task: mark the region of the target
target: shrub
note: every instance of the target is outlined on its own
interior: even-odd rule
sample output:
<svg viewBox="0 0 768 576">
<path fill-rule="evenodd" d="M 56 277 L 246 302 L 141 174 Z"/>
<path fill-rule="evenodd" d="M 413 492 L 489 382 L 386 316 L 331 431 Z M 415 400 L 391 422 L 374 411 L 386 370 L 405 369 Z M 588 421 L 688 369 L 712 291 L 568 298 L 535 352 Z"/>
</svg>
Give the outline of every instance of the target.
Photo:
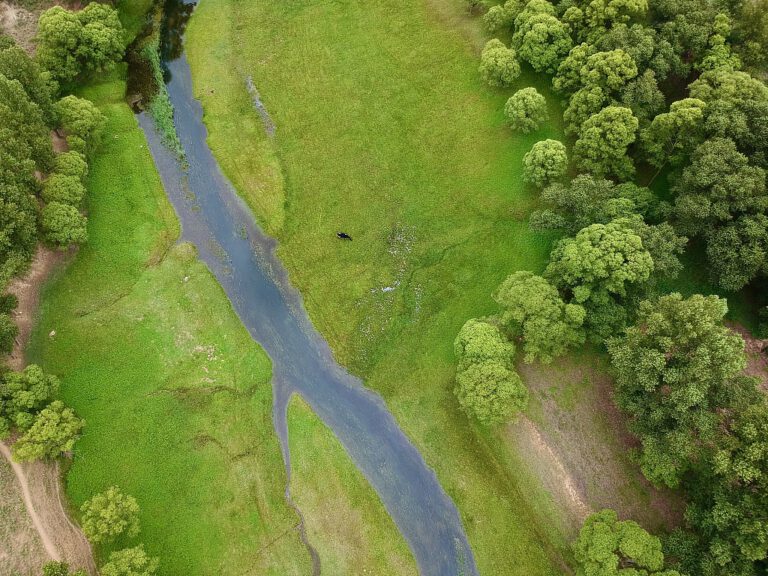
<svg viewBox="0 0 768 576">
<path fill-rule="evenodd" d="M 81 181 L 78 177 L 54 173 L 43 183 L 42 198 L 46 203 L 55 202 L 76 206 L 80 204 L 85 194 L 85 189 Z"/>
<path fill-rule="evenodd" d="M 523 161 L 524 168 L 523 175 L 525 181 L 533 184 L 538 187 L 542 188 L 553 181 L 563 177 L 567 173 L 568 161 L 565 144 L 556 140 L 548 139 L 534 144 L 530 151 L 524 156 Z"/>
<path fill-rule="evenodd" d="M 52 202 L 43 207 L 41 218 L 42 231 L 45 238 L 48 242 L 60 246 L 67 246 L 74 243 L 84 243 L 87 239 L 87 232 L 86 228 L 87 220 L 74 206 L 57 202 Z"/>
<path fill-rule="evenodd" d="M 516 52 L 511 48 L 507 48 L 499 39 L 493 39 L 488 41 L 483 50 L 481 56 L 481 63 L 479 69 L 482 78 L 490 85 L 496 87 L 503 87 L 508 86 L 520 75 L 520 67 L 516 57 Z"/>
</svg>

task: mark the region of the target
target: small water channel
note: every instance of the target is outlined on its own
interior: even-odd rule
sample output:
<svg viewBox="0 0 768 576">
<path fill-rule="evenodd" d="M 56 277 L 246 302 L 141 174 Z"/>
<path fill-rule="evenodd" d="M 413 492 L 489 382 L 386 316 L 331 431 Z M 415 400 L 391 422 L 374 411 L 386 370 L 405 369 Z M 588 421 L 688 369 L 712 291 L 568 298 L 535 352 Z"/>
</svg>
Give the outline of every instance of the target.
<svg viewBox="0 0 768 576">
<path fill-rule="evenodd" d="M 139 122 L 145 133 L 168 196 L 182 224 L 182 241 L 192 242 L 225 291 L 246 328 L 269 355 L 273 363 L 274 425 L 281 443 L 286 466 L 290 475 L 286 414 L 288 400 L 293 393 L 299 393 L 340 440 L 355 463 L 381 497 L 383 503 L 412 550 L 423 576 L 476 576 L 474 560 L 454 504 L 441 487 L 435 475 L 395 421 L 382 400 L 336 362 L 326 341 L 313 327 L 303 307 L 301 296 L 291 285 L 284 267 L 275 254 L 275 241 L 264 234 L 256 224 L 249 210 L 222 173 L 206 143 L 201 104 L 194 99 L 190 69 L 182 49 L 164 50 L 168 93 L 175 110 L 176 127 L 185 155 L 184 163 L 164 145 L 152 119 L 145 113 L 139 114 Z M 170 15 L 165 22 L 174 24 L 168 32 L 176 47 L 182 47 L 183 20 Z M 189 8 L 197 0 L 169 0 L 169 4 Z"/>
</svg>

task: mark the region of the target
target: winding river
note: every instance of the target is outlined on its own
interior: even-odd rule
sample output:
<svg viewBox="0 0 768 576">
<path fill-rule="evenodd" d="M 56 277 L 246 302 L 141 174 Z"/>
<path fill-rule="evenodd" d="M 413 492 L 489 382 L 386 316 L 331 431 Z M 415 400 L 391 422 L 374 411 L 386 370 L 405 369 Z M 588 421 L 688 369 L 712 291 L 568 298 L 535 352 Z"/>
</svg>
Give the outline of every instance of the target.
<svg viewBox="0 0 768 576">
<path fill-rule="evenodd" d="M 288 399 L 294 392 L 301 395 L 344 445 L 351 458 L 373 486 L 413 552 L 422 576 L 477 576 L 477 570 L 457 510 L 432 471 L 398 425 L 381 398 L 366 387 L 336 362 L 327 343 L 312 325 L 304 309 L 300 294 L 291 286 L 285 268 L 275 255 L 275 241 L 264 234 L 255 222 L 249 210 L 222 173 L 206 143 L 201 104 L 194 98 L 189 64 L 183 53 L 166 63 L 168 71 L 167 87 L 175 112 L 177 132 L 186 155 L 185 164 L 164 146 L 151 118 L 144 113 L 138 116 L 169 198 L 182 224 L 182 240 L 192 242 L 227 294 L 235 310 L 253 338 L 268 352 L 273 364 L 274 420 L 289 476 L 290 470 L 286 416 Z M 197 0 L 183 0 L 186 5 L 194 5 Z M 315 556 L 315 572 L 319 571 Z"/>
</svg>

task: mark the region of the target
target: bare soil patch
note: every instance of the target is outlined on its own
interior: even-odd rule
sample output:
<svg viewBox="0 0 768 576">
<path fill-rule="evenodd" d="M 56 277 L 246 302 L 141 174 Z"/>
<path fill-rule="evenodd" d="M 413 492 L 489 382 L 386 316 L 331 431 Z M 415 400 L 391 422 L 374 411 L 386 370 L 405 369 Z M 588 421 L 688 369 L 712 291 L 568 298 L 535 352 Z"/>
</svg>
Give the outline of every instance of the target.
<svg viewBox="0 0 768 576">
<path fill-rule="evenodd" d="M 32 10 L 28 10 L 13 3 L 3 0 L 0 3 L 0 30 L 13 37 L 19 45 L 30 53 L 34 51 L 34 46 L 33 39 L 36 33 L 38 18 L 43 9 Z"/>
<path fill-rule="evenodd" d="M 32 522 L 25 505 L 20 486 L 9 462 L 0 456 L 0 576 L 11 576 L 16 573 L 27 575 L 40 573 L 42 567 L 49 557 Z"/>
<path fill-rule="evenodd" d="M 61 480 L 58 463 L 45 462 L 17 463 L 12 460 L 10 449 L 4 444 L 0 442 L 0 452 L 5 460 L 10 464 L 16 479 L 16 485 L 20 491 L 28 517 L 37 535 L 46 557 L 44 561 L 49 559 L 66 561 L 72 569 L 86 569 L 91 576 L 97 574 L 90 545 L 80 530 L 69 518 L 62 503 L 60 484 Z M 13 562 L 18 562 L 17 551 L 12 549 Z"/>
<path fill-rule="evenodd" d="M 626 431 L 623 417 L 613 403 L 611 381 L 602 367 L 592 365 L 600 361 L 594 354 L 580 358 L 561 361 L 558 366 L 522 365 L 519 370 L 531 392 L 532 401 L 529 416 L 507 426 L 504 434 L 525 465 L 550 496 L 563 518 L 566 536 L 575 537 L 586 515 L 604 508 L 612 508 L 623 518 L 635 520 L 650 530 L 671 529 L 681 520 L 683 501 L 672 492 L 656 490 L 644 478 L 630 456 L 635 441 Z"/>
<path fill-rule="evenodd" d="M 745 371 L 748 375 L 756 377 L 760 380 L 760 385 L 764 390 L 768 391 L 768 339 L 760 339 L 753 337 L 749 331 L 741 325 L 736 323 L 728 323 L 729 328 L 742 336 L 745 342 L 745 349 L 747 357 L 747 366 Z"/>
<path fill-rule="evenodd" d="M 46 279 L 75 252 L 73 248 L 67 251 L 49 249 L 41 245 L 38 249 L 28 272 L 23 276 L 15 279 L 9 284 L 8 291 L 17 296 L 19 303 L 14 313 L 14 319 L 19 328 L 19 334 L 7 362 L 11 369 L 20 370 L 25 367 L 24 351 L 33 327 L 38 307 L 41 289 Z"/>
</svg>

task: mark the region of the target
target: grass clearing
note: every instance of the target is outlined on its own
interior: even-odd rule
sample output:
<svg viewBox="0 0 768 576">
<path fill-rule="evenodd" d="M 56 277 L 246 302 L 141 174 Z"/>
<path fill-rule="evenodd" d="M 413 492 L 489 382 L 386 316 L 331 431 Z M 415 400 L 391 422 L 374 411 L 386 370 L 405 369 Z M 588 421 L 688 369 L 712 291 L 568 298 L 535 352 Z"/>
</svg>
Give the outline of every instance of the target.
<svg viewBox="0 0 768 576">
<path fill-rule="evenodd" d="M 279 252 L 303 296 L 314 323 L 328 339 L 340 359 L 379 391 L 458 506 L 482 574 L 560 574 L 560 543 L 534 511 L 536 494 L 523 493 L 518 471 L 505 465 L 504 448 L 492 437 L 478 432 L 458 410 L 452 391 L 454 370 L 452 341 L 465 319 L 489 313 L 494 308 L 489 294 L 511 270 L 543 268 L 552 236 L 531 234 L 525 221 L 537 195 L 520 181 L 521 158 L 536 140 L 562 137 L 556 100 L 543 80 L 526 73 L 517 86 L 534 85 L 549 98 L 552 121 L 539 132 L 525 136 L 512 134 L 504 124 L 503 105 L 513 90 L 491 91 L 478 78 L 477 40 L 462 33 L 471 25 L 460 13 L 462 5 L 444 0 L 404 3 L 387 0 L 375 3 L 294 1 L 285 3 L 257 3 L 234 0 L 202 0 L 187 30 L 187 48 L 197 95 L 203 101 L 213 151 L 258 216 L 281 241 Z M 261 157 L 266 137 L 256 110 L 250 105 L 244 82 L 250 75 L 277 127 L 271 150 Z M 259 205 L 277 198 L 284 202 L 284 221 Z M 341 243 L 334 236 L 339 229 L 350 233 L 355 241 Z M 277 161 L 282 180 L 271 181 Z"/>
<path fill-rule="evenodd" d="M 88 182 L 89 240 L 73 263 L 47 286 L 42 298 L 41 318 L 31 342 L 30 358 L 62 378 L 62 396 L 88 423 L 65 482 L 73 508 L 114 483 L 136 497 L 141 507 L 142 532 L 136 541 L 144 542 L 148 552 L 161 558 L 161 575 L 260 574 L 279 576 L 308 573 L 310 560 L 295 531 L 297 518 L 284 502 L 284 467 L 271 419 L 271 363 L 237 319 L 223 291 L 189 245 L 174 245 L 179 226 L 162 188 L 141 130 L 124 100 L 125 85 L 118 73 L 86 89 L 83 95 L 95 101 L 108 118 L 104 142 L 92 164 Z M 134 543 L 121 541 L 98 548 L 102 559 L 111 549 Z"/>
<path fill-rule="evenodd" d="M 293 396 L 288 407 L 288 425 L 292 467 L 291 480 L 291 496 L 302 512 L 309 540 L 320 555 L 322 573 L 338 576 L 367 574 L 394 576 L 417 575 L 418 571 L 413 557 L 405 541 L 375 492 L 355 466 L 341 444 L 330 429 L 317 417 L 301 397 Z"/>
</svg>

